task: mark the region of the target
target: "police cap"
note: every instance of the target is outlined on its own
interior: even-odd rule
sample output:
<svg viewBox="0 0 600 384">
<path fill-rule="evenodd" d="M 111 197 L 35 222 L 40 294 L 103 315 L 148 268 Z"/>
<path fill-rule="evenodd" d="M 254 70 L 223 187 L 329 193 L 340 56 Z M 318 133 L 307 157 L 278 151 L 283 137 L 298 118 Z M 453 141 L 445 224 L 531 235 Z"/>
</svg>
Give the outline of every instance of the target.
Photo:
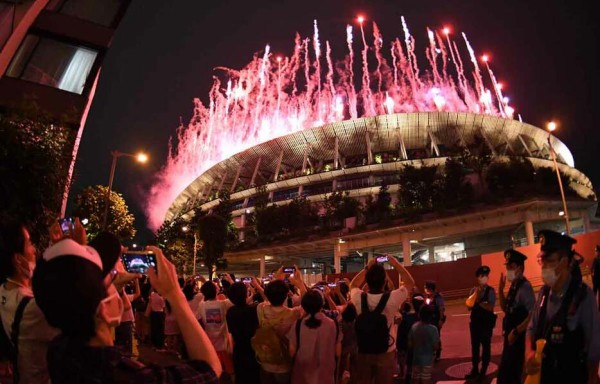
<svg viewBox="0 0 600 384">
<path fill-rule="evenodd" d="M 489 275 L 490 271 L 490 269 L 489 267 L 484 265 L 485 266 L 480 266 L 476 271 L 475 276 L 477 277 L 487 275 Z"/>
<path fill-rule="evenodd" d="M 562 234 L 558 232 L 550 230 L 541 230 L 538 234 L 539 239 L 543 256 L 558 251 L 564 251 L 571 252 L 573 245 L 578 241 L 573 238 Z"/>
<path fill-rule="evenodd" d="M 518 264 L 522 265 L 527 258 L 524 254 L 513 249 L 508 249 L 504 251 L 505 263 L 506 265 L 512 263 Z"/>
</svg>

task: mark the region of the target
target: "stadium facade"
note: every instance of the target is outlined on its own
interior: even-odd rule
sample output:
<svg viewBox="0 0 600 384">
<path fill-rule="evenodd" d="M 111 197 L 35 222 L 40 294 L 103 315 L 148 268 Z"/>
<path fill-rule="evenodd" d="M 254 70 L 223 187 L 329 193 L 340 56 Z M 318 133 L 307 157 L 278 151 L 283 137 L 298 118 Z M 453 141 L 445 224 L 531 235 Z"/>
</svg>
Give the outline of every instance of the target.
<svg viewBox="0 0 600 384">
<path fill-rule="evenodd" d="M 405 165 L 422 166 L 442 166 L 455 147 L 467 147 L 477 140 L 481 141 L 495 161 L 507 161 L 512 157 L 527 158 L 536 170 L 541 167 L 554 168 L 550 150 L 554 147 L 560 172 L 570 179 L 570 188 L 579 196 L 568 200 L 571 227 L 574 234 L 591 231 L 597 203 L 593 187 L 588 177 L 575 168 L 573 156 L 566 145 L 543 129 L 519 121 L 483 114 L 447 112 L 425 112 L 392 114 L 341 121 L 297 132 L 262 143 L 219 162 L 201 175 L 178 196 L 169 209 L 166 219 L 188 218 L 195 206 L 207 212 L 219 204 L 216 191 L 226 190 L 230 192 L 234 222 L 239 229 L 242 240 L 248 214 L 252 212 L 258 185 L 265 185 L 271 204 L 287 204 L 296 196 L 305 196 L 310 202 L 321 202 L 332 191 L 344 191 L 361 201 L 377 194 L 382 184 L 387 185 L 393 197 L 399 188 L 396 176 Z M 535 231 L 543 227 L 564 230 L 564 220 L 560 215 L 562 204 L 559 198 L 531 199 L 498 206 L 477 204 L 468 211 L 448 216 L 425 215 L 424 219 L 410 224 L 401 222 L 384 228 L 367 228 L 355 230 L 352 223 L 346 223 L 345 228 L 328 236 L 312 237 L 304 241 L 271 245 L 231 252 L 226 255 L 230 265 L 259 271 L 263 276 L 269 263 L 282 264 L 294 262 L 308 269 L 313 267 L 324 272 L 349 272 L 362 268 L 364 258 L 379 254 L 392 254 L 403 258 L 405 264 L 424 264 L 446 261 L 501 250 L 513 245 L 535 244 Z"/>
</svg>

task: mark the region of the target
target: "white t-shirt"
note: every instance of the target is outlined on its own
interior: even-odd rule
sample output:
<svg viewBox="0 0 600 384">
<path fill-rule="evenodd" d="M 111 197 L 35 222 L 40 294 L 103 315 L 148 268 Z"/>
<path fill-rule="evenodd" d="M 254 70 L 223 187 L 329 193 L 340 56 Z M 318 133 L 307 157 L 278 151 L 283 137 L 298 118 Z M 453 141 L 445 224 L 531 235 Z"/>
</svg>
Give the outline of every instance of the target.
<svg viewBox="0 0 600 384">
<path fill-rule="evenodd" d="M 231 352 L 231 347 L 232 345 L 229 339 L 229 335 L 226 320 L 226 311 L 234 305 L 230 300 L 212 300 L 210 301 L 203 301 L 198 305 L 198 309 L 196 313 L 196 318 L 201 319 L 205 327 L 205 330 L 216 351 L 226 351 Z"/>
<path fill-rule="evenodd" d="M 398 289 L 391 291 L 389 299 L 383 312 L 387 319 L 390 336 L 394 341 L 387 351 L 391 352 L 396 350 L 397 327 L 394 323 L 396 316 L 398 316 L 399 312 L 401 306 L 408 297 L 407 290 L 403 287 L 398 288 Z M 357 312 L 357 315 L 361 313 L 361 306 L 362 302 L 361 295 L 364 292 L 358 288 L 353 288 L 350 293 L 351 300 L 355 307 Z M 367 293 L 367 304 L 370 311 L 373 311 L 379 302 L 383 294 L 373 294 Z"/>
<path fill-rule="evenodd" d="M 50 383 L 46 360 L 48 343 L 61 332 L 48 324 L 43 314 L 37 305 L 34 298 L 26 306 L 21 320 L 19 334 L 19 355 L 18 360 L 20 379 L 20 384 L 43 384 Z M 24 296 L 33 296 L 31 289 L 21 288 L 17 288 L 6 290 L 3 284 L 0 288 L 0 315 L 2 318 L 2 324 L 3 329 L 0 329 L 10 335 L 14 318 L 18 305 Z"/>
<path fill-rule="evenodd" d="M 156 292 L 152 292 L 149 298 L 149 302 L 150 310 L 153 312 L 163 312 L 165 307 L 165 302 L 161 295 Z"/>
</svg>

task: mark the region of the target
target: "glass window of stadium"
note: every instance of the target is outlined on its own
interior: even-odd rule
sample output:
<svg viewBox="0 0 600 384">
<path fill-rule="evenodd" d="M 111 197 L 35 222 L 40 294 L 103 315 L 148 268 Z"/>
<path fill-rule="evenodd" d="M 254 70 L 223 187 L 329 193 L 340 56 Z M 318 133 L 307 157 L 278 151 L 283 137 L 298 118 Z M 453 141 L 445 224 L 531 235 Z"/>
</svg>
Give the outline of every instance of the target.
<svg viewBox="0 0 600 384">
<path fill-rule="evenodd" d="M 23 41 L 12 61 L 6 73 L 7 76 L 33 82 L 44 85 L 79 94 L 83 92 L 88 76 L 99 52 L 89 48 L 78 46 L 51 39 L 30 34 Z"/>
<path fill-rule="evenodd" d="M 122 0 L 50 0 L 46 8 L 48 10 L 55 11 L 59 13 L 79 18 L 104 26 L 111 26 L 123 2 Z"/>
</svg>

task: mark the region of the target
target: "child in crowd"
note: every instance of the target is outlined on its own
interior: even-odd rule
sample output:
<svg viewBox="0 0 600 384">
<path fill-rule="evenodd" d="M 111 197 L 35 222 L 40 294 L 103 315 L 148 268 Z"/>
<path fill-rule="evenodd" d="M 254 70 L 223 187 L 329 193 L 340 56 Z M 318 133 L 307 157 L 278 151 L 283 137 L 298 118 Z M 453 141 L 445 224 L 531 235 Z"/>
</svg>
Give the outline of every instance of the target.
<svg viewBox="0 0 600 384">
<path fill-rule="evenodd" d="M 412 351 L 412 384 L 427 384 L 431 382 L 431 373 L 436 351 L 439 347 L 440 343 L 439 334 L 437 329 L 431 322 L 434 316 L 434 309 L 432 305 L 423 305 L 419 312 L 419 321 L 412 326 L 408 336 L 408 346 Z"/>
<path fill-rule="evenodd" d="M 341 382 L 349 373 L 349 377 L 352 377 L 356 362 L 357 346 L 355 327 L 355 320 L 357 316 L 356 309 L 352 303 L 348 303 L 342 312 L 341 317 L 342 319 L 340 328 L 343 336 L 342 343 L 342 350 L 340 362 L 340 368 L 338 374 L 338 382 Z"/>
<path fill-rule="evenodd" d="M 399 377 L 405 378 L 407 373 L 407 361 L 408 339 L 408 335 L 412 327 L 418 321 L 418 315 L 414 309 L 413 305 L 407 301 L 402 305 L 400 323 L 398 324 L 397 341 L 396 339 L 397 356 L 399 368 Z"/>
</svg>

